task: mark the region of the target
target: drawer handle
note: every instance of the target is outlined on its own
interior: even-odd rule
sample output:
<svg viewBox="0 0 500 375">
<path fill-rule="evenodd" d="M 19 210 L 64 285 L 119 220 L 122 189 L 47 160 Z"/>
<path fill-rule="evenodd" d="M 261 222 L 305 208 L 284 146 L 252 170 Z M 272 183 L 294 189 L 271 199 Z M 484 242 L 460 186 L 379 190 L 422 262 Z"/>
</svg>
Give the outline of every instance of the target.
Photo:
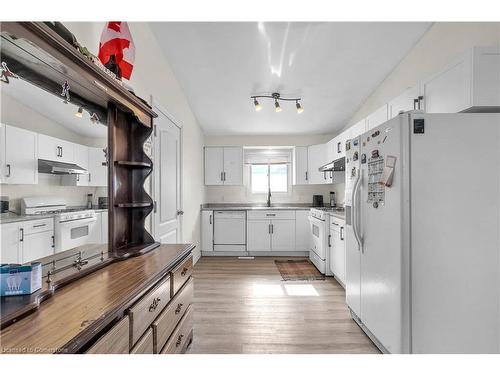
<svg viewBox="0 0 500 375">
<path fill-rule="evenodd" d="M 159 298 L 154 298 L 153 301 L 149 307 L 149 312 L 155 311 L 159 304 L 159 302 L 162 300 Z"/>
<path fill-rule="evenodd" d="M 175 311 L 175 313 L 176 315 L 180 313 L 182 309 L 183 304 L 181 303 L 179 303 Z"/>
<path fill-rule="evenodd" d="M 44 224 L 42 224 L 34 225 L 33 228 L 43 227 L 47 225 L 45 222 Z"/>
<path fill-rule="evenodd" d="M 182 341 L 182 340 L 184 336 L 182 333 L 181 335 L 179 335 L 177 340 L 176 343 L 176 347 L 179 347 L 181 345 Z"/>
<path fill-rule="evenodd" d="M 190 268 L 184 267 L 181 273 L 181 276 L 185 276 L 187 272 L 189 269 Z"/>
</svg>

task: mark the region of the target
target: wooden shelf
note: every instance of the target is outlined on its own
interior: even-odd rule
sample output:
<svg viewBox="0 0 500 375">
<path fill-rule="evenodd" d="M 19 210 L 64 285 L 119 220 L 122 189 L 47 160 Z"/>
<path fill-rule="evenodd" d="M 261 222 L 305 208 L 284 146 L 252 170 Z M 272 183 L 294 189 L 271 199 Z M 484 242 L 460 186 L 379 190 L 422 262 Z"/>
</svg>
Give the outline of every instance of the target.
<svg viewBox="0 0 500 375">
<path fill-rule="evenodd" d="M 121 166 L 131 168 L 152 168 L 152 163 L 143 162 L 127 161 L 119 160 L 121 161 L 115 161 L 115 164 Z"/>
<path fill-rule="evenodd" d="M 138 208 L 149 207 L 153 205 L 153 203 L 151 202 L 129 202 L 125 203 L 117 203 L 116 202 L 115 207 L 122 208 Z"/>
</svg>

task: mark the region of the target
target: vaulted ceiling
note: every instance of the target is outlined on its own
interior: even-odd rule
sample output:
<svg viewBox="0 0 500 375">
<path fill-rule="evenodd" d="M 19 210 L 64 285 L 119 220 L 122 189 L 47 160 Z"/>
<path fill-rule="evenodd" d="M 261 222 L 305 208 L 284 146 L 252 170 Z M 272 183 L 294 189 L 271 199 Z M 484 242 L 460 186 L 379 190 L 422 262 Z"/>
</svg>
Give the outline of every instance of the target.
<svg viewBox="0 0 500 375">
<path fill-rule="evenodd" d="M 200 125 L 206 134 L 230 135 L 235 134 L 324 134 L 339 131 L 364 101 L 395 67 L 429 28 L 430 23 L 363 23 L 359 22 L 341 23 L 277 23 L 273 22 L 237 23 L 197 23 L 193 22 L 179 23 L 151 23 L 154 33 L 181 86 Z M 283 111 L 276 114 L 272 100 L 261 100 L 262 110 L 256 113 L 250 95 L 271 93 L 277 91 L 283 96 L 301 97 L 305 112 L 297 114 L 294 102 L 282 102 Z"/>
</svg>

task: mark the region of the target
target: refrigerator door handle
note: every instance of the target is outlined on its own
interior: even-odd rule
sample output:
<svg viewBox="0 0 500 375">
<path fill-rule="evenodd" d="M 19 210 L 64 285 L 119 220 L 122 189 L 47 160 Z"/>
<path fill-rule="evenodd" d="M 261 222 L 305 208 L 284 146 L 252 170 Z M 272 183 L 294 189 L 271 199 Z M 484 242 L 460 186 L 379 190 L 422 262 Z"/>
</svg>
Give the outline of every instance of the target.
<svg viewBox="0 0 500 375">
<path fill-rule="evenodd" d="M 358 250 L 362 252 L 362 242 L 361 237 L 358 230 L 358 214 L 357 216 L 358 207 L 356 199 L 358 194 L 359 187 L 361 180 L 360 173 L 360 169 L 358 169 L 357 173 L 357 177 L 355 182 L 353 191 L 352 196 L 352 209 L 351 213 L 352 225 L 355 238 L 358 244 Z"/>
</svg>

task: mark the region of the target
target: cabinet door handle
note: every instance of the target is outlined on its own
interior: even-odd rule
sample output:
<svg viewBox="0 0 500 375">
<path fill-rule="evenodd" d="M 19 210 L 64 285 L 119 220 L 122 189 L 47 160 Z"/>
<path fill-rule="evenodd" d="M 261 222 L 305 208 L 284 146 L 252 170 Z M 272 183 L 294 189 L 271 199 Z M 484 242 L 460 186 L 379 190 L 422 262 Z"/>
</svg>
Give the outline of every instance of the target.
<svg viewBox="0 0 500 375">
<path fill-rule="evenodd" d="M 209 223 L 211 226 L 212 222 L 212 214 L 210 214 L 209 219 Z"/>
<path fill-rule="evenodd" d="M 220 175 L 220 180 L 223 181 L 224 181 L 223 176 L 223 172 L 221 172 Z"/>
<path fill-rule="evenodd" d="M 415 98 L 413 102 L 414 108 L 415 111 L 417 109 L 417 105 L 419 101 L 418 98 Z"/>
<path fill-rule="evenodd" d="M 344 227 L 340 227 L 340 240 L 344 240 L 344 233 L 343 233 L 344 231 Z"/>
<path fill-rule="evenodd" d="M 182 309 L 183 304 L 181 303 L 179 303 L 175 311 L 174 311 L 176 315 L 180 313 Z"/>
<path fill-rule="evenodd" d="M 52 236 L 52 248 L 55 248 L 55 236 Z"/>
<path fill-rule="evenodd" d="M 225 182 L 226 180 L 226 172 L 223 172 L 224 180 Z"/>
<path fill-rule="evenodd" d="M 8 164 L 6 166 L 7 168 L 7 172 L 8 170 L 6 177 L 11 177 L 11 166 L 12 165 Z"/>
<path fill-rule="evenodd" d="M 274 232 L 274 226 L 275 225 L 271 224 L 271 234 L 275 233 Z"/>
<path fill-rule="evenodd" d="M 59 156 L 63 157 L 63 147 L 60 147 L 61 151 L 61 155 Z"/>
<path fill-rule="evenodd" d="M 185 267 L 184 267 L 182 271 L 181 272 L 181 276 L 185 276 L 187 272 L 189 269 Z"/>
<path fill-rule="evenodd" d="M 418 96 L 418 109 L 421 110 L 421 101 L 425 98 L 422 96 Z"/>
<path fill-rule="evenodd" d="M 323 172 L 324 176 L 324 180 L 328 179 L 326 177 L 326 172 L 327 171 Z"/>
<path fill-rule="evenodd" d="M 154 298 L 153 301 L 149 307 L 149 312 L 155 311 L 159 304 L 159 302 L 162 300 L 159 298 Z"/>
<path fill-rule="evenodd" d="M 308 181 L 308 173 L 306 170 L 305 175 L 305 180 Z"/>
<path fill-rule="evenodd" d="M 91 173 L 89 173 L 88 176 L 88 181 L 90 184 L 91 180 Z"/>
<path fill-rule="evenodd" d="M 338 142 L 337 145 L 337 153 L 341 153 L 341 142 Z"/>
<path fill-rule="evenodd" d="M 46 223 L 42 223 L 44 224 L 38 224 L 33 226 L 33 228 L 37 228 L 46 226 Z"/>
<path fill-rule="evenodd" d="M 176 347 L 179 347 L 181 345 L 182 341 L 182 338 L 185 336 L 182 334 L 180 335 L 179 335 L 177 340 L 176 343 Z"/>
<path fill-rule="evenodd" d="M 268 224 L 268 233 L 271 234 L 271 224 Z"/>
<path fill-rule="evenodd" d="M 328 247 L 331 247 L 331 235 L 328 235 Z"/>
<path fill-rule="evenodd" d="M 20 232 L 21 236 L 20 238 L 20 242 L 23 242 L 24 240 L 24 228 L 20 228 Z"/>
</svg>

